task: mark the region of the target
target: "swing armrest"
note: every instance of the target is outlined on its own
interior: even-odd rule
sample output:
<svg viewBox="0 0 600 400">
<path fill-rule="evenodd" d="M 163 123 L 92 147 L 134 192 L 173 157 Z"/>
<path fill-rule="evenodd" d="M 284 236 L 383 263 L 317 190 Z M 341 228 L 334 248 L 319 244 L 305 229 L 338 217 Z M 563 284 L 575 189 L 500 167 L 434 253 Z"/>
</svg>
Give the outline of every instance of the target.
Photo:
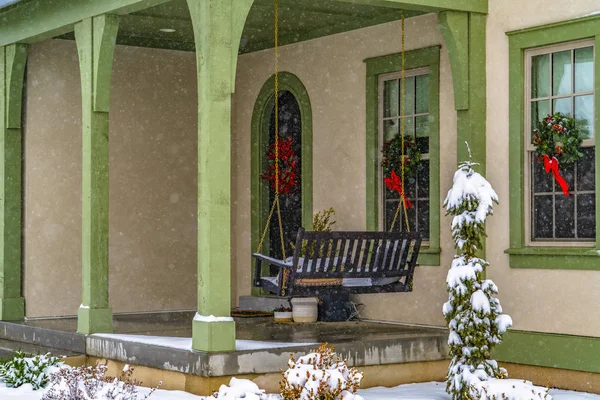
<svg viewBox="0 0 600 400">
<path fill-rule="evenodd" d="M 261 266 L 262 262 L 279 267 L 281 269 L 287 268 L 291 268 L 292 264 L 285 263 L 284 260 L 277 259 L 263 255 L 258 253 L 251 254 L 256 259 L 256 263 L 254 273 L 254 286 L 258 287 L 262 286 L 261 279 Z"/>
<path fill-rule="evenodd" d="M 291 263 L 287 263 L 283 260 L 277 259 L 263 255 L 258 253 L 255 253 L 251 255 L 258 260 L 262 261 L 260 262 L 265 262 L 269 264 L 277 266 L 281 268 L 291 268 L 292 264 Z"/>
</svg>

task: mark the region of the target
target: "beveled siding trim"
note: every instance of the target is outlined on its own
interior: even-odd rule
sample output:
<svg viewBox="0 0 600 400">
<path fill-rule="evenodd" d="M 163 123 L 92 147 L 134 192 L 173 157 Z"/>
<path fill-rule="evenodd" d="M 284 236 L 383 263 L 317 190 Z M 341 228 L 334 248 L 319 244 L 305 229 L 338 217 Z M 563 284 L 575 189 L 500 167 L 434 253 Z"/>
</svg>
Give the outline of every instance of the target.
<svg viewBox="0 0 600 400">
<path fill-rule="evenodd" d="M 525 105 L 524 101 L 525 79 L 525 49 L 591 38 L 595 39 L 595 125 L 600 127 L 600 63 L 597 55 L 600 48 L 600 14 L 587 17 L 534 27 L 507 33 L 509 41 L 509 162 L 512 167 L 509 169 L 510 197 L 510 248 L 505 251 L 509 254 L 510 268 L 566 269 L 589 270 L 600 270 L 600 256 L 592 247 L 552 247 L 535 246 L 527 247 L 525 233 L 525 217 L 524 156 L 525 152 L 524 135 L 524 121 Z M 596 230 L 600 225 L 600 212 L 596 211 Z M 595 139 L 596 148 L 600 149 L 600 135 L 596 134 Z M 600 248 L 600 235 L 596 234 L 595 249 Z M 600 152 L 596 151 L 596 166 L 600 166 Z M 600 173 L 596 172 L 596 186 L 600 188 Z M 596 191 L 596 208 L 600 203 L 600 191 Z"/>
<path fill-rule="evenodd" d="M 258 95 L 254 106 L 251 125 L 251 251 L 256 251 L 269 211 L 269 200 L 268 187 L 262 184 L 261 174 L 264 155 L 260 149 L 267 139 L 266 128 L 269 124 L 270 116 L 274 101 L 274 74 L 265 82 Z M 301 172 L 302 208 L 302 225 L 307 230 L 312 229 L 313 207 L 313 155 L 312 145 L 313 141 L 312 110 L 309 96 L 305 87 L 297 76 L 289 72 L 279 72 L 279 91 L 287 90 L 292 93 L 300 105 L 302 130 Z M 253 288 L 253 293 L 258 294 L 256 288 Z M 263 250 L 268 249 L 268 242 Z"/>
<path fill-rule="evenodd" d="M 592 337 L 547 333 L 509 330 L 505 335 L 501 344 L 494 349 L 493 355 L 498 361 L 580 371 L 600 373 L 600 337 Z"/>
<path fill-rule="evenodd" d="M 420 265 L 440 266 L 440 160 L 439 137 L 439 79 L 440 45 L 426 48 L 409 51 L 405 52 L 405 70 L 429 67 L 430 91 L 429 95 L 430 151 L 430 235 L 429 246 L 422 247 L 418 261 Z M 367 69 L 366 78 L 366 226 L 368 231 L 375 231 L 379 229 L 379 185 L 378 107 L 378 79 L 380 75 L 401 71 L 401 53 L 365 59 Z"/>
</svg>

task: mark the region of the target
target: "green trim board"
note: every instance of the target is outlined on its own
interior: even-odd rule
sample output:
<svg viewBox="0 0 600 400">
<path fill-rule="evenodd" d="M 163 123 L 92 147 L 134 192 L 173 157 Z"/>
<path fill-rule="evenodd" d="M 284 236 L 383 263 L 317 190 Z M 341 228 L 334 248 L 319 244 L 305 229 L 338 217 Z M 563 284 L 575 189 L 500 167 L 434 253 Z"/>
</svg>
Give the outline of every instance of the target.
<svg viewBox="0 0 600 400">
<path fill-rule="evenodd" d="M 251 125 L 251 241 L 252 251 L 256 250 L 269 213 L 269 202 L 268 185 L 264 184 L 260 176 L 263 172 L 264 155 L 262 150 L 268 142 L 268 126 L 271 113 L 274 103 L 274 74 L 263 85 L 258 95 L 254 106 Z M 309 231 L 312 227 L 313 209 L 313 151 L 312 147 L 313 139 L 312 109 L 308 92 L 299 78 L 290 72 L 282 71 L 279 75 L 279 91 L 287 90 L 292 93 L 300 106 L 302 133 L 302 150 L 301 155 L 302 165 L 301 178 L 302 204 L 302 226 Z M 253 288 L 253 294 L 260 294 L 258 288 Z M 268 249 L 268 244 L 263 248 Z"/>
<path fill-rule="evenodd" d="M 22 232 L 22 132 L 21 128 L 22 106 L 22 95 L 27 54 L 27 45 L 14 44 L 7 46 L 0 47 L 0 320 L 7 321 L 23 320 L 24 316 L 24 299 L 21 292 L 22 272 L 21 268 Z"/>
<path fill-rule="evenodd" d="M 520 268 L 600 270 L 600 256 L 596 251 L 600 246 L 600 235 L 596 235 L 595 247 L 560 247 L 528 246 L 525 234 L 525 202 L 524 163 L 525 159 L 524 128 L 525 102 L 524 96 L 525 88 L 525 49 L 590 38 L 595 38 L 596 55 L 600 46 L 600 14 L 587 17 L 519 30 L 507 33 L 509 40 L 509 148 L 509 164 L 514 167 L 509 169 L 509 182 L 512 189 L 510 195 L 510 248 L 505 252 L 509 254 L 509 263 L 511 268 Z M 595 65 L 595 105 L 600 104 L 600 60 L 596 56 Z M 595 106 L 595 124 L 600 127 L 600 107 Z M 600 214 L 597 207 L 596 218 L 596 227 L 600 227 Z M 595 140 L 596 148 L 600 148 L 600 135 L 596 134 Z M 596 167 L 600 166 L 600 152 L 596 151 Z M 600 191 L 596 191 L 596 208 L 600 203 Z M 600 174 L 596 173 L 596 187 L 600 187 Z"/>
<path fill-rule="evenodd" d="M 600 337 L 592 337 L 547 333 L 520 331 L 511 329 L 503 336 L 503 342 L 494 349 L 493 356 L 497 361 L 520 364 L 596 373 L 600 373 Z"/>
<path fill-rule="evenodd" d="M 430 136 L 430 237 L 429 246 L 421 249 L 418 261 L 420 265 L 440 266 L 440 166 L 439 129 L 439 80 L 440 46 L 431 47 L 405 52 L 405 70 L 427 67 L 430 69 L 429 118 Z M 366 226 L 369 231 L 379 230 L 379 184 L 381 180 L 379 176 L 379 138 L 378 115 L 378 83 L 379 75 L 401 71 L 401 54 L 393 54 L 364 60 L 366 64 L 366 218 Z"/>
<path fill-rule="evenodd" d="M 364 4 L 393 8 L 401 8 L 411 10 L 417 10 L 429 12 L 434 12 L 446 10 L 452 10 L 472 12 L 488 13 L 488 0 L 337 0 L 339 1 Z"/>
<path fill-rule="evenodd" d="M 102 15 L 84 20 L 75 25 L 75 34 L 78 53 L 81 79 L 82 113 L 82 294 L 82 302 L 78 312 L 78 333 L 87 334 L 112 332 L 112 311 L 109 306 L 109 265 L 108 261 L 109 213 L 109 111 L 112 70 L 115 45 L 119 23 L 119 17 L 114 15 Z"/>
</svg>

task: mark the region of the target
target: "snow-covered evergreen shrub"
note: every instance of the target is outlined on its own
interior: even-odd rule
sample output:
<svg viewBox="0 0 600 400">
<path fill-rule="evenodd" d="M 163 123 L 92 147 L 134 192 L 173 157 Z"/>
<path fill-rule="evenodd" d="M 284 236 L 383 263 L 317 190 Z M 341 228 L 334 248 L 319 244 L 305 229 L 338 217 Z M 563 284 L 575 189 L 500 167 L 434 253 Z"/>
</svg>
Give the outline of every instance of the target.
<svg viewBox="0 0 600 400">
<path fill-rule="evenodd" d="M 141 383 L 133 380 L 133 374 L 134 368 L 126 365 L 118 378 L 108 377 L 106 375 L 107 365 L 102 363 L 93 366 L 73 368 L 65 366 L 50 375 L 50 385 L 48 391 L 43 395 L 41 400 L 139 400 L 146 399 L 152 395 L 157 389 L 157 387 L 153 388 L 148 394 L 142 397 L 138 397 L 137 386 Z"/>
<path fill-rule="evenodd" d="M 31 384 L 34 390 L 42 388 L 47 384 L 50 373 L 61 365 L 60 358 L 51 356 L 49 353 L 45 355 L 30 356 L 21 351 L 17 351 L 13 357 L 0 365 L 0 379 L 6 386 L 16 388 L 26 384 Z"/>
<path fill-rule="evenodd" d="M 493 203 L 498 203 L 498 197 L 488 181 L 473 169 L 474 163 L 469 161 L 461 163 L 454 176 L 453 186 L 448 193 L 444 203 L 448 214 L 453 215 L 452 226 L 452 235 L 456 247 L 460 254 L 455 257 L 447 276 L 447 287 L 450 299 L 443 305 L 443 312 L 450 330 L 448 342 L 452 359 L 447 378 L 447 392 L 451 395 L 453 400 L 474 399 L 473 388 L 479 388 L 478 383 L 494 378 L 502 378 L 507 376 L 506 370 L 500 368 L 495 360 L 491 359 L 491 349 L 501 341 L 502 335 L 512 324 L 511 317 L 503 314 L 499 299 L 493 297 L 498 294 L 498 289 L 492 281 L 484 278 L 484 271 L 488 264 L 484 259 L 476 257 L 476 251 L 482 247 L 482 239 L 485 235 L 485 222 L 487 217 L 493 213 Z"/>
<path fill-rule="evenodd" d="M 288 363 L 289 369 L 283 373 L 283 378 L 280 384 L 280 393 L 284 400 L 363 400 L 360 396 L 355 394 L 359 388 L 363 375 L 354 368 L 348 368 L 347 363 L 336 356 L 333 346 L 329 348 L 325 342 L 314 352 L 301 357 L 296 361 L 292 354 Z"/>
</svg>

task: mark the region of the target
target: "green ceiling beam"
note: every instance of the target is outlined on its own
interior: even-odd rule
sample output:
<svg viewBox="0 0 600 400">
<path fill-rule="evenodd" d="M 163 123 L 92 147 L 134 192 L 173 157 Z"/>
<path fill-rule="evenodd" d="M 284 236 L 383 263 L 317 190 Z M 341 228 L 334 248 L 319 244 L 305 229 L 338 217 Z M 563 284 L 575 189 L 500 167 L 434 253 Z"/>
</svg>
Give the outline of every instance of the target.
<svg viewBox="0 0 600 400">
<path fill-rule="evenodd" d="M 338 0 L 336 1 L 375 6 L 394 8 L 427 12 L 435 12 L 447 10 L 462 11 L 484 13 L 488 12 L 488 0 Z"/>
<path fill-rule="evenodd" d="M 127 14 L 168 2 L 169 0 L 65 0 L 58 1 L 38 0 L 22 1 L 4 11 L 0 11 L 0 46 L 16 43 L 33 43 L 48 39 L 74 30 L 74 24 L 85 19 L 104 14 Z"/>
</svg>

